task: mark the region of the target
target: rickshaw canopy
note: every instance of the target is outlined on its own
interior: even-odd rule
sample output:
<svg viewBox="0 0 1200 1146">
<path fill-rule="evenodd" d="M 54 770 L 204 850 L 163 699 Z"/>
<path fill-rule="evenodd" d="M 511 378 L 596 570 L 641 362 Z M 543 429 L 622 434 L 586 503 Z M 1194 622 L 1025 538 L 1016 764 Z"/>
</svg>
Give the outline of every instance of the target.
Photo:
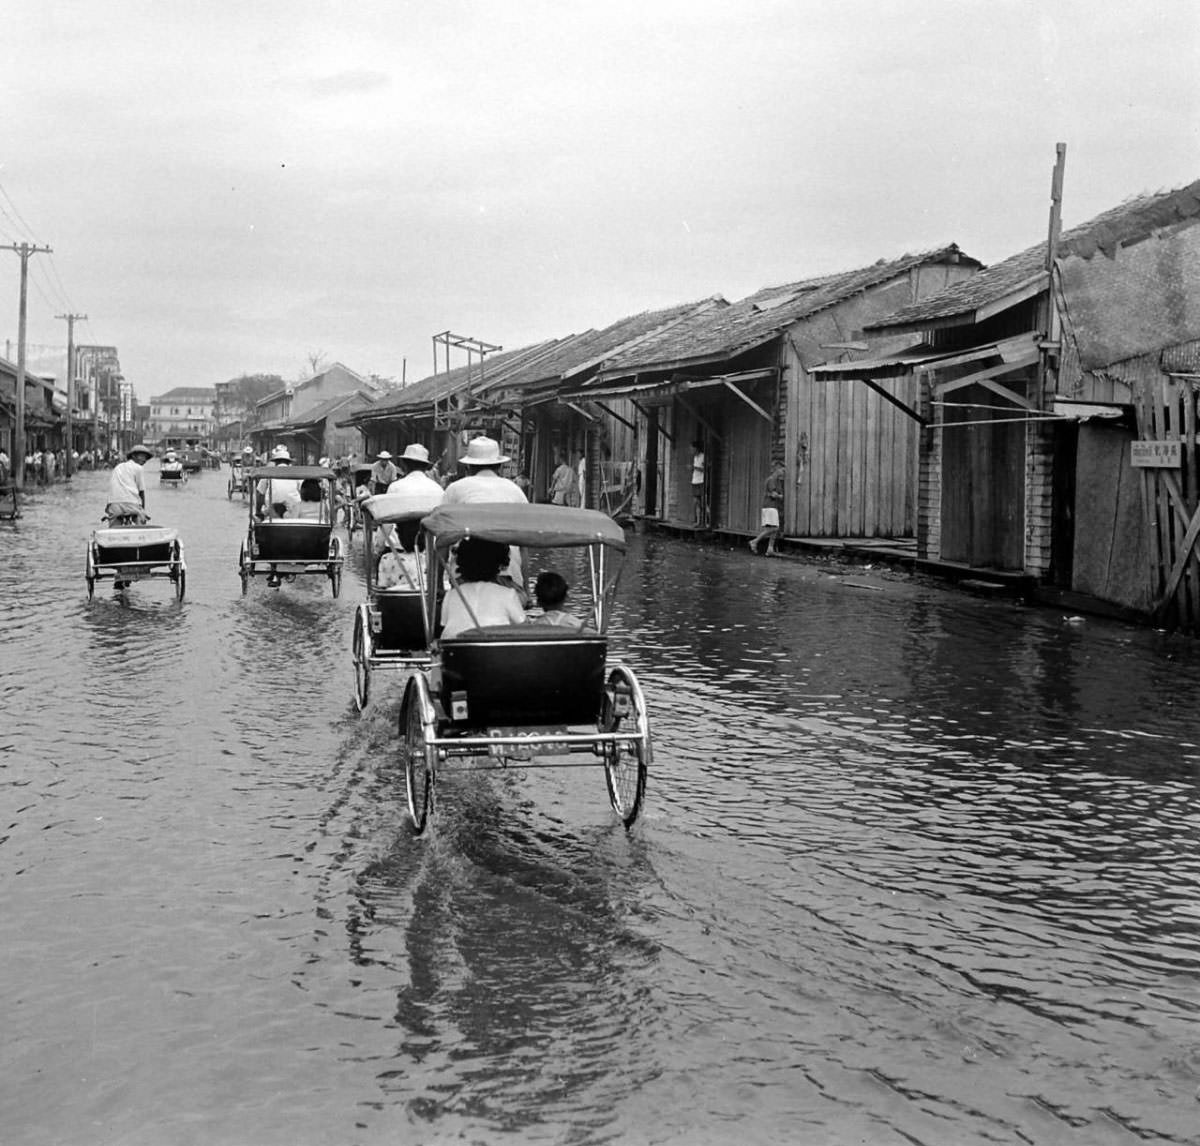
<svg viewBox="0 0 1200 1146">
<path fill-rule="evenodd" d="M 432 490 L 429 496 L 419 495 L 415 497 L 408 493 L 390 493 L 378 494 L 364 499 L 361 504 L 364 515 L 372 525 L 394 524 L 422 519 L 436 506 L 441 494 Z"/>
<path fill-rule="evenodd" d="M 433 539 L 438 550 L 444 550 L 469 537 L 533 548 L 565 548 L 598 544 L 623 553 L 626 548 L 625 531 L 613 519 L 600 511 L 547 504 L 479 503 L 440 505 L 423 519 L 423 528 Z"/>
<path fill-rule="evenodd" d="M 326 480 L 332 480 L 336 476 L 333 470 L 326 467 L 314 466 L 280 465 L 257 466 L 248 470 L 247 477 L 252 480 L 265 479 L 287 479 L 300 481 L 309 479 Z"/>
</svg>

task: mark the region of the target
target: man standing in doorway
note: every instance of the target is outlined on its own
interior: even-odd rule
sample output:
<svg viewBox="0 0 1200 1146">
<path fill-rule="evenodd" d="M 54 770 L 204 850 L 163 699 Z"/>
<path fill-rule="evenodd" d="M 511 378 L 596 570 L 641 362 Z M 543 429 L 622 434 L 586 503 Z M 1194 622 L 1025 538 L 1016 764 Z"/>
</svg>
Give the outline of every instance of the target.
<svg viewBox="0 0 1200 1146">
<path fill-rule="evenodd" d="M 691 487 L 693 499 L 693 525 L 699 527 L 705 525 L 705 472 L 706 464 L 703 440 L 697 438 L 692 443 L 693 453 L 691 479 Z"/>
</svg>

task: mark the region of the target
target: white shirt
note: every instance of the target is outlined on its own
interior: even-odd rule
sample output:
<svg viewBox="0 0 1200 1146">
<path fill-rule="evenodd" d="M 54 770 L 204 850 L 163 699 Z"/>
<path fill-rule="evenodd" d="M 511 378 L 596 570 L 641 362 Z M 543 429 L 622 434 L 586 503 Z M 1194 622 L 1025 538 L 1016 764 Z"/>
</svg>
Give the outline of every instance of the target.
<svg viewBox="0 0 1200 1146">
<path fill-rule="evenodd" d="M 494 582 L 464 582 L 447 593 L 442 604 L 443 637 L 453 637 L 470 628 L 510 624 L 524 624 L 525 614 L 520 598 L 514 589 Z"/>
<path fill-rule="evenodd" d="M 443 488 L 425 472 L 413 471 L 405 476 L 397 479 L 389 485 L 386 495 L 389 508 L 394 505 L 396 509 L 409 508 L 415 511 L 431 510 L 443 502 L 444 496 Z"/>
<path fill-rule="evenodd" d="M 142 465 L 132 459 L 128 459 L 114 467 L 110 477 L 109 503 L 120 503 L 140 504 L 143 500 L 141 496 L 145 489 Z"/>
<path fill-rule="evenodd" d="M 502 476 L 489 467 L 482 467 L 476 472 L 459 479 L 449 485 L 444 492 L 443 504 L 492 503 L 513 503 L 528 504 L 528 498 L 516 483 Z M 523 575 L 519 549 L 511 545 L 509 565 L 503 572 L 518 586 L 523 585 Z"/>
<path fill-rule="evenodd" d="M 270 479 L 264 478 L 258 481 L 256 489 L 258 493 L 264 495 L 264 508 L 268 509 L 274 504 L 283 503 L 287 506 L 286 513 L 293 514 L 300 501 L 299 488 L 299 483 L 296 479 L 280 478 Z"/>
</svg>

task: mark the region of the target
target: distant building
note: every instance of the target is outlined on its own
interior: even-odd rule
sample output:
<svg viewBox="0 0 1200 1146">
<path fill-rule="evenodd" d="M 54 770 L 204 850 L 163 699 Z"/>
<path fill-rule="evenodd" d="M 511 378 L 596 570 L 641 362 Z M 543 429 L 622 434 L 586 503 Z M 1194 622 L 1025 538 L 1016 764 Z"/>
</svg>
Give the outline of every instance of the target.
<svg viewBox="0 0 1200 1146">
<path fill-rule="evenodd" d="M 216 389 L 211 387 L 178 387 L 149 399 L 150 413 L 146 429 L 147 436 L 155 442 L 169 441 L 196 443 L 210 441 L 215 428 L 214 408 L 216 403 Z"/>
</svg>

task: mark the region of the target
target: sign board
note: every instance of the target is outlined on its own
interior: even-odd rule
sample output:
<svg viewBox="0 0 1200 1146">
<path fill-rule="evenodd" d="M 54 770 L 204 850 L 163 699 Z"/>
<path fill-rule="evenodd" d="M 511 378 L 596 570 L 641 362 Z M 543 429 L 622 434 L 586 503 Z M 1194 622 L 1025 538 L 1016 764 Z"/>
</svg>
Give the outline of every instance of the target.
<svg viewBox="0 0 1200 1146">
<path fill-rule="evenodd" d="M 1180 441 L 1138 440 L 1131 443 L 1131 464 L 1135 467 L 1180 468 L 1182 463 L 1182 447 Z"/>
</svg>

